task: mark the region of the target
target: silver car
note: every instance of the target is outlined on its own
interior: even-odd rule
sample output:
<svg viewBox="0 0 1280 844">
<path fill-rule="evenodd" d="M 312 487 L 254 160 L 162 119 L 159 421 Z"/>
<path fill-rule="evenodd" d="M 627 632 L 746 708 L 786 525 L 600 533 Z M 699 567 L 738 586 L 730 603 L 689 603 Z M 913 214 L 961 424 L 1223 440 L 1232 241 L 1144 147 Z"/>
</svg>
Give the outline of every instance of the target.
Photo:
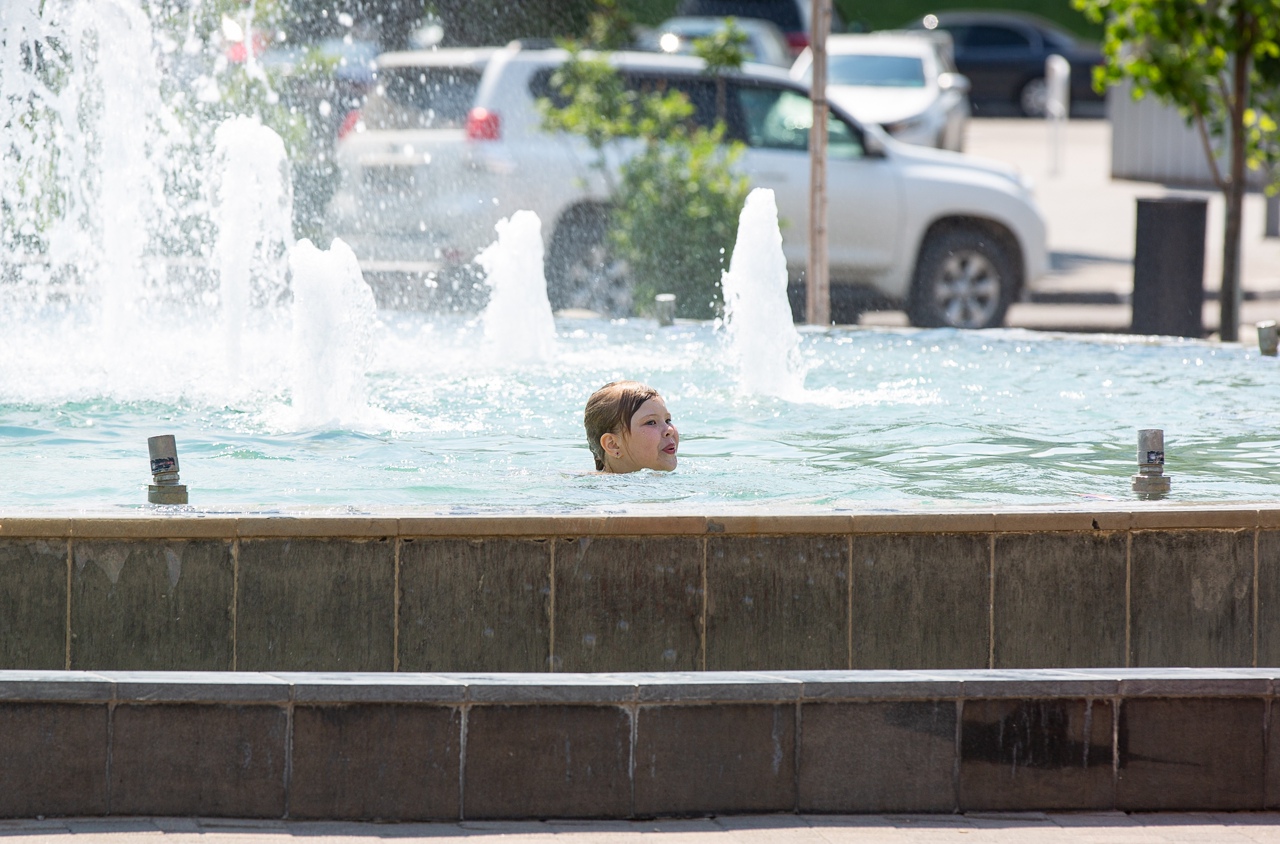
<svg viewBox="0 0 1280 844">
<path fill-rule="evenodd" d="M 898 141 L 962 151 L 970 113 L 969 81 L 955 70 L 949 37 L 944 33 L 914 33 L 835 34 L 828 39 L 827 97 L 863 123 L 877 123 Z M 812 52 L 807 48 L 792 67 L 792 77 L 808 83 L 812 80 Z"/>
</svg>

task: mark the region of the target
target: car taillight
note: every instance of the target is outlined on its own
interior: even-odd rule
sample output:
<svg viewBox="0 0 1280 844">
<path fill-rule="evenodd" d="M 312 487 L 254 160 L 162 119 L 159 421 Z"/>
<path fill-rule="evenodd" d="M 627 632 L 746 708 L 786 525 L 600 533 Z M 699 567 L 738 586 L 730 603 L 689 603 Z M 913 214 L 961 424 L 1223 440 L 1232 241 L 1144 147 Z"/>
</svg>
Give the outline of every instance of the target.
<svg viewBox="0 0 1280 844">
<path fill-rule="evenodd" d="M 470 110 L 467 117 L 466 134 L 468 140 L 477 141 L 491 141 L 500 139 L 500 123 L 498 114 L 483 108 L 475 107 Z"/>
<path fill-rule="evenodd" d="M 361 114 L 359 110 L 351 110 L 346 115 L 337 131 L 337 139 L 340 140 L 354 130 L 355 130 L 361 119 Z"/>
<path fill-rule="evenodd" d="M 798 31 L 786 32 L 786 40 L 789 48 L 794 57 L 810 45 L 810 40 L 808 32 Z"/>
</svg>

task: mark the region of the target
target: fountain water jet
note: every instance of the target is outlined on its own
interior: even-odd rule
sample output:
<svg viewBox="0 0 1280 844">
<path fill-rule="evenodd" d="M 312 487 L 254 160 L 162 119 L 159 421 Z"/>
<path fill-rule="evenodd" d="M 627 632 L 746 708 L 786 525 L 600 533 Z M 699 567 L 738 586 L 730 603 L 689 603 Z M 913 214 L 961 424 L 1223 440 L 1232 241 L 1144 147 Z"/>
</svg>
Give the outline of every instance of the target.
<svg viewBox="0 0 1280 844">
<path fill-rule="evenodd" d="M 729 270 L 722 275 L 722 287 L 725 304 L 725 321 L 732 356 L 736 362 L 739 385 L 746 393 L 795 398 L 803 392 L 804 371 L 799 358 L 800 336 L 793 325 L 787 294 L 788 277 L 773 190 L 758 188 L 751 191 L 741 212 L 736 242 Z"/>
<path fill-rule="evenodd" d="M 492 294 L 482 316 L 486 344 L 495 361 L 523 363 L 549 361 L 554 353 L 556 331 L 553 314 L 547 294 L 543 266 L 544 247 L 541 235 L 541 221 L 533 211 L 521 210 L 495 224 L 498 239 L 477 257 L 476 261 L 485 271 Z"/>
</svg>

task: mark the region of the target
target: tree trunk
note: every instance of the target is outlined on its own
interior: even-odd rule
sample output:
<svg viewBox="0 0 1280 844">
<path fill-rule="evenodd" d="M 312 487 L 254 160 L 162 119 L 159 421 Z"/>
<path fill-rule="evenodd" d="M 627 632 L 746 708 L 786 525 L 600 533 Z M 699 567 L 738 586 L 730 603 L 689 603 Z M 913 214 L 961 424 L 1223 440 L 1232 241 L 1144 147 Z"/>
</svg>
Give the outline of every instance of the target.
<svg viewBox="0 0 1280 844">
<path fill-rule="evenodd" d="M 1241 313 L 1242 295 L 1240 265 L 1241 259 L 1243 203 L 1246 184 L 1246 163 L 1244 113 L 1250 97 L 1249 82 L 1251 55 L 1251 39 L 1245 39 L 1235 56 L 1233 86 L 1229 112 L 1230 173 L 1224 196 L 1226 205 L 1224 218 L 1223 260 L 1220 293 L 1219 337 L 1222 341 L 1237 342 Z M 1237 26 L 1242 33 L 1248 23 L 1240 12 L 1237 17 Z"/>
</svg>

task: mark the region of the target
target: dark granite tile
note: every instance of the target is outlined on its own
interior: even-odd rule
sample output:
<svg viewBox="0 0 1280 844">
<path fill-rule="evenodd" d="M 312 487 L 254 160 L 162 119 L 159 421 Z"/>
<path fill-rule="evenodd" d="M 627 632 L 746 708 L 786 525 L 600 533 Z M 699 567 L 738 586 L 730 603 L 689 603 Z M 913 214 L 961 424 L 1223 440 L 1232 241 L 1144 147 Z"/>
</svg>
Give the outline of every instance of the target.
<svg viewBox="0 0 1280 844">
<path fill-rule="evenodd" d="M 901 669 L 983 668 L 988 666 L 990 548 L 987 534 L 889 534 L 853 536 L 853 667 Z"/>
<path fill-rule="evenodd" d="M 726 704 L 697 706 L 664 705 L 639 707 L 635 757 L 634 807 L 635 815 L 677 815 L 691 813 L 764 813 L 796 810 L 795 733 L 796 705 Z"/>
<path fill-rule="evenodd" d="M 1264 803 L 1264 700 L 1245 698 L 1193 699 L 1153 699 L 1125 699 L 1121 704 L 1118 738 L 1119 762 L 1116 809 L 1128 811 L 1260 810 Z"/>
<path fill-rule="evenodd" d="M 101 815 L 108 811 L 107 786 L 108 711 L 106 705 L 57 704 L 41 703 L 0 703 L 0 788 L 0 817 L 32 818 L 38 815 Z"/>
<path fill-rule="evenodd" d="M 1269 709 L 1267 721 L 1268 725 L 1265 749 L 1265 809 L 1273 811 L 1280 807 L 1280 728 L 1275 719 L 1280 716 L 1275 699 L 1269 700 Z"/>
<path fill-rule="evenodd" d="M 288 815 L 295 818 L 373 819 L 402 821 L 458 818 L 461 709 L 439 706 L 392 704 L 332 706 L 298 706 L 294 712 L 292 761 Z"/>
<path fill-rule="evenodd" d="M 283 817 L 285 812 L 285 765 L 287 738 L 287 716 L 284 707 L 204 704 L 117 705 L 112 718 L 110 805 L 111 814 L 186 816 Z"/>
<path fill-rule="evenodd" d="M 629 714 L 623 707 L 579 705 L 531 705 L 527 706 L 474 706 L 467 716 L 463 816 L 469 818 L 560 817 L 624 817 L 631 814 L 630 755 L 631 722 Z"/>
<path fill-rule="evenodd" d="M 1157 666 L 1249 666 L 1253 664 L 1252 603 L 1254 536 L 1252 531 L 1205 530 L 1201 531 L 1142 531 L 1133 533 L 1131 553 L 1131 665 L 1138 667 Z"/>
<path fill-rule="evenodd" d="M 550 549 L 547 541 L 501 538 L 403 541 L 401 551 L 400 671 L 492 672 L 497 671 L 529 672 L 548 671 L 550 650 Z"/>
<path fill-rule="evenodd" d="M 802 708 L 799 783 L 799 811 L 852 813 L 875 812 L 952 812 L 957 807 L 954 782 L 956 747 L 956 702 L 949 700 L 804 704 Z"/>
<path fill-rule="evenodd" d="M 1113 710 L 1110 701 L 1059 699 L 964 700 L 962 722 L 959 798 L 961 811 L 1102 810 L 1114 806 L 1114 782 L 1112 740 Z"/>
<path fill-rule="evenodd" d="M 237 618 L 237 669 L 253 671 L 392 671 L 394 665 L 395 572 L 392 540 L 265 539 L 240 542 Z"/>
<path fill-rule="evenodd" d="M 1003 668 L 1103 667 L 1125 665 L 1125 628 L 1126 534 L 1117 532 L 1088 533 L 1056 532 L 997 535 L 995 543 L 994 619 L 994 667 Z"/>
<path fill-rule="evenodd" d="M 585 537 L 556 542 L 555 579 L 555 621 L 557 670 L 576 672 L 693 670 L 700 668 L 703 595 L 702 582 L 702 540 L 691 537 Z"/>
<path fill-rule="evenodd" d="M 232 640 L 233 566 L 229 542 L 218 540 L 167 541 L 79 541 L 74 543 L 71 608 L 71 668 L 94 670 L 232 670 Z"/>
<path fill-rule="evenodd" d="M 64 541 L 22 540 L 0 540 L 0 669 L 61 669 L 66 668 L 68 543 Z"/>
<path fill-rule="evenodd" d="M 1280 531 L 1259 531 L 1257 554 L 1258 559 L 1257 662 L 1259 666 L 1280 666 Z"/>
<path fill-rule="evenodd" d="M 845 536 L 720 536 L 707 538 L 707 670 L 844 669 L 848 667 L 849 596 L 848 585 L 848 540 Z"/>
</svg>

